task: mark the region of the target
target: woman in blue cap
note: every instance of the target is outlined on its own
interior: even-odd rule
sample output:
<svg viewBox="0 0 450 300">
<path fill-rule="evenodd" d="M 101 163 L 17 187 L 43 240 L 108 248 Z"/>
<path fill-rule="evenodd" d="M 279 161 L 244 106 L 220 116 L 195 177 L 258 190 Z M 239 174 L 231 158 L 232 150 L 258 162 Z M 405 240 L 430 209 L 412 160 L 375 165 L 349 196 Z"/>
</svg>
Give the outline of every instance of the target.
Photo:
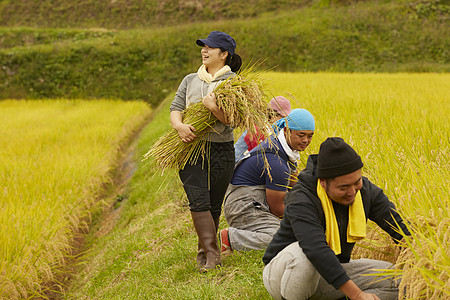
<svg viewBox="0 0 450 300">
<path fill-rule="evenodd" d="M 240 56 L 235 53 L 236 43 L 234 39 L 226 33 L 218 31 L 213 31 L 204 39 L 198 39 L 195 43 L 201 47 L 202 64 L 196 73 L 189 74 L 184 78 L 179 87 L 170 108 L 170 120 L 173 128 L 176 129 L 182 141 L 188 143 L 196 138 L 195 129 L 191 124 L 183 123 L 183 117 L 182 112 L 191 104 L 201 101 L 219 120 L 211 129 L 206 138 L 208 144 L 206 148 L 210 151 L 209 160 L 204 157 L 200 157 L 196 164 L 187 164 L 179 173 L 180 178 L 187 196 L 194 226 L 198 236 L 198 245 L 197 264 L 201 273 L 221 265 L 220 253 L 217 240 L 217 233 L 224 195 L 233 174 L 234 164 L 233 129 L 226 123 L 223 112 L 217 105 L 213 90 L 224 80 L 238 72 L 242 64 Z"/>
</svg>

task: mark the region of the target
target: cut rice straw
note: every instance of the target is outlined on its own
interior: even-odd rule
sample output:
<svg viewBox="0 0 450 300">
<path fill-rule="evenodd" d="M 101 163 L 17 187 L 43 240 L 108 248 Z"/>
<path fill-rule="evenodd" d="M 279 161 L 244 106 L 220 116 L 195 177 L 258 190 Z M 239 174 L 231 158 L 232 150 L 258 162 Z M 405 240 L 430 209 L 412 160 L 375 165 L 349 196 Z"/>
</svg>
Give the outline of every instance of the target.
<svg viewBox="0 0 450 300">
<path fill-rule="evenodd" d="M 270 126 L 267 115 L 267 102 L 264 100 L 265 96 L 265 84 L 259 76 L 259 72 L 254 71 L 255 64 L 247 67 L 235 76 L 228 78 L 218 85 L 214 92 L 216 96 L 217 105 L 224 113 L 225 118 L 231 127 L 246 130 L 253 136 L 261 134 L 268 136 L 269 134 Z M 210 138 L 210 134 L 214 131 L 213 126 L 219 120 L 200 101 L 189 106 L 183 112 L 183 123 L 192 125 L 196 130 L 196 138 L 192 141 L 187 143 L 183 142 L 179 136 L 177 131 L 173 128 L 157 140 L 156 142 L 144 156 L 144 160 L 153 157 L 156 163 L 163 171 L 167 168 L 183 169 L 187 163 L 191 164 L 195 164 L 200 157 L 205 158 L 209 161 L 209 152 L 206 146 Z"/>
</svg>

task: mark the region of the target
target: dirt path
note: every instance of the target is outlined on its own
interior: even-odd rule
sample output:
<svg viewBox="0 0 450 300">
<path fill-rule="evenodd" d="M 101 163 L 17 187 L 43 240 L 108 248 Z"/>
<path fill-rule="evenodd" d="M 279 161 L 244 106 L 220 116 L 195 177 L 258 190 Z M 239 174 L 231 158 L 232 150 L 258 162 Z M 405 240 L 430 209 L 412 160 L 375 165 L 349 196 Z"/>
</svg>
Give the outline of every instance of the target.
<svg viewBox="0 0 450 300">
<path fill-rule="evenodd" d="M 74 234 L 74 238 L 71 246 L 71 250 L 63 266 L 57 271 L 53 281 L 44 285 L 43 297 L 37 299 L 64 299 L 64 288 L 70 285 L 71 281 L 79 270 L 79 265 L 84 260 L 84 255 L 89 249 L 86 240 L 89 235 L 98 238 L 107 235 L 115 226 L 122 210 L 123 204 L 126 200 L 127 189 L 129 188 L 129 183 L 137 168 L 136 152 L 136 148 L 141 131 L 149 124 L 159 109 L 156 109 L 149 115 L 139 128 L 136 129 L 124 142 L 118 152 L 118 156 L 116 166 L 111 172 L 111 181 L 103 184 L 100 188 L 100 192 L 97 196 L 96 203 L 105 202 L 107 204 L 95 210 L 94 216 L 83 218 L 80 223 L 86 225 L 79 228 Z"/>
</svg>

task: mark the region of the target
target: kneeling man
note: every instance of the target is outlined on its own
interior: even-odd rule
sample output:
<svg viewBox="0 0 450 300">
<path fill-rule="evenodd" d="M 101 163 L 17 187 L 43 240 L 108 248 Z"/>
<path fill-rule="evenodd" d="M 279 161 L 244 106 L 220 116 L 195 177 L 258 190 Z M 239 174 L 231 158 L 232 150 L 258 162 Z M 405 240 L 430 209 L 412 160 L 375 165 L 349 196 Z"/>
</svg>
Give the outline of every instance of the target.
<svg viewBox="0 0 450 300">
<path fill-rule="evenodd" d="M 230 252 L 232 250 L 254 250 L 265 249 L 279 227 L 284 209 L 284 199 L 286 192 L 296 181 L 291 182 L 292 174 L 296 174 L 296 164 L 299 157 L 299 151 L 304 151 L 310 144 L 315 128 L 314 118 L 308 110 L 296 108 L 284 118 L 275 123 L 275 133 L 265 140 L 255 148 L 241 161 L 237 165 L 225 196 L 224 205 L 224 214 L 230 228 L 221 230 L 219 235 L 222 253 Z"/>
<path fill-rule="evenodd" d="M 390 278 L 385 280 L 372 276 L 364 276 L 364 274 L 374 273 L 373 269 L 387 269 L 392 267 L 392 263 L 368 259 L 350 260 L 351 255 L 355 242 L 365 237 L 367 219 L 372 220 L 392 237 L 396 243 L 403 237 L 399 232 L 409 233 L 402 219 L 397 212 L 393 203 L 389 201 L 383 191 L 360 174 L 363 164 L 359 155 L 341 137 L 331 137 L 321 144 L 318 155 L 309 155 L 306 168 L 299 174 L 297 183 L 287 197 L 285 213 L 279 229 L 264 253 L 263 261 L 266 265 L 263 272 L 264 285 L 274 299 L 339 299 L 346 296 L 352 299 L 397 299 L 398 293 L 397 283 Z"/>
</svg>

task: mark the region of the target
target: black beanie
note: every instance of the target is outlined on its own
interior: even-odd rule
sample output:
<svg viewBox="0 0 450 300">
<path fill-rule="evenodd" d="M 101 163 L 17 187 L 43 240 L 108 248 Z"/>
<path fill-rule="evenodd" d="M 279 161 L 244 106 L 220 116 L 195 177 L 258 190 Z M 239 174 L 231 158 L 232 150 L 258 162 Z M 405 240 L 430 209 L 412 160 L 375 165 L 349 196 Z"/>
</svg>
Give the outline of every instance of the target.
<svg viewBox="0 0 450 300">
<path fill-rule="evenodd" d="M 328 178 L 332 178 L 351 173 L 363 167 L 363 164 L 360 157 L 353 148 L 349 145 L 340 137 L 328 137 L 320 146 L 318 157 L 318 177 L 323 179 Z"/>
</svg>

